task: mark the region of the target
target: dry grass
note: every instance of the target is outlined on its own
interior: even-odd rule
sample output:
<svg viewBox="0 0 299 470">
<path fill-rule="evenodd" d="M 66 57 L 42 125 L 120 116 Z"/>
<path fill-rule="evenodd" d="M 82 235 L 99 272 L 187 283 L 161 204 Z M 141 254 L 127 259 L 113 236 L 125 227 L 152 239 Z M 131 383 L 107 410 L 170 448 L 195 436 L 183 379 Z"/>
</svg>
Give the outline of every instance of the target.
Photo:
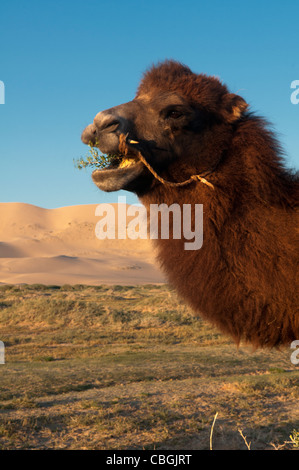
<svg viewBox="0 0 299 470">
<path fill-rule="evenodd" d="M 0 338 L 6 345 L 6 365 L 0 365 L 1 382 L 0 401 L 0 449 L 209 449 L 213 419 L 218 413 L 213 429 L 213 449 L 298 449 L 299 414 L 298 409 L 298 366 L 293 366 L 290 360 L 291 350 L 254 352 L 248 347 L 242 346 L 238 349 L 228 340 L 200 319 L 194 317 L 167 286 L 34 286 L 1 286 L 0 291 Z"/>
</svg>

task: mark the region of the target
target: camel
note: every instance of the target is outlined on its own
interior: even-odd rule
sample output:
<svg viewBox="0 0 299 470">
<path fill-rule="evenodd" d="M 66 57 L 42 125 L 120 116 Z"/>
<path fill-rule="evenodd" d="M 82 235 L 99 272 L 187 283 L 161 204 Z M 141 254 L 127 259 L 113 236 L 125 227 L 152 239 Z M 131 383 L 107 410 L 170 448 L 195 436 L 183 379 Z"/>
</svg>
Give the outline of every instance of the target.
<svg viewBox="0 0 299 470">
<path fill-rule="evenodd" d="M 195 73 L 186 66 L 173 60 L 167 60 L 153 66 L 145 72 L 133 100 L 96 114 L 93 122 L 82 133 L 82 142 L 95 144 L 106 154 L 125 155 L 126 165 L 119 165 L 119 158 L 112 161 L 108 168 L 93 171 L 92 180 L 102 191 L 116 191 L 121 189 L 134 192 L 149 211 L 151 204 L 180 204 L 203 204 L 203 244 L 199 250 L 184 250 L 184 239 L 156 239 L 157 258 L 170 284 L 194 311 L 231 338 L 238 344 L 242 341 L 257 347 L 272 348 L 290 344 L 299 337 L 298 286 L 298 261 L 299 243 L 298 220 L 298 175 L 286 168 L 282 149 L 267 121 L 249 110 L 249 106 L 242 97 L 231 92 L 218 78 Z"/>
</svg>

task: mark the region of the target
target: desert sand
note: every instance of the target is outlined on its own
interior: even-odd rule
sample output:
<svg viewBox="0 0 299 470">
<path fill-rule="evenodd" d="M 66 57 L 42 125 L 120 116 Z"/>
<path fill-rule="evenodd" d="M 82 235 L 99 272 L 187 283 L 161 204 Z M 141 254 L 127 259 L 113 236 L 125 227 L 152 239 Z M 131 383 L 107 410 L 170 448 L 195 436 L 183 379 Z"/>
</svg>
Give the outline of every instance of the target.
<svg viewBox="0 0 299 470">
<path fill-rule="evenodd" d="M 150 240 L 112 239 L 97 239 L 95 232 L 96 225 L 100 218 L 95 213 L 97 204 L 71 206 L 54 209 L 46 209 L 25 203 L 0 203 L 0 284 L 31 284 L 35 283 L 60 285 L 67 284 L 87 284 L 91 285 L 108 284 L 121 284 L 125 285 L 147 283 L 163 283 L 165 280 L 155 261 L 154 249 Z M 114 204 L 115 213 L 117 222 L 118 205 Z"/>
</svg>

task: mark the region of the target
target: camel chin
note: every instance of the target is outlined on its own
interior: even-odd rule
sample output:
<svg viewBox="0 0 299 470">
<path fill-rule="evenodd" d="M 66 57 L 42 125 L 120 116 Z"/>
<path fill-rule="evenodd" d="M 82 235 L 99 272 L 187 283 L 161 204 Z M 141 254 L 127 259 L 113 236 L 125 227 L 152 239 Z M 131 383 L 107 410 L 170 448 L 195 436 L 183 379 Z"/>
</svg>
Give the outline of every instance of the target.
<svg viewBox="0 0 299 470">
<path fill-rule="evenodd" d="M 128 185 L 138 178 L 144 172 L 144 167 L 142 162 L 137 162 L 125 167 L 109 168 L 99 170 L 95 170 L 92 174 L 92 180 L 100 190 L 107 192 L 111 192 L 126 189 Z"/>
</svg>

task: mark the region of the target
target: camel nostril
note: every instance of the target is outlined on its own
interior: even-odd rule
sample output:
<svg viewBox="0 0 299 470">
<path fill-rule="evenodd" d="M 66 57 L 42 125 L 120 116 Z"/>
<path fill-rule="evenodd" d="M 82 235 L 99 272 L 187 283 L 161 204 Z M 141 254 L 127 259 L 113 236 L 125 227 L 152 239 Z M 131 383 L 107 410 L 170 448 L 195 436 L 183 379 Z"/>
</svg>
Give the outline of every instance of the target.
<svg viewBox="0 0 299 470">
<path fill-rule="evenodd" d="M 114 113 L 113 113 L 105 111 L 103 112 L 98 113 L 94 119 L 94 126 L 98 133 L 112 133 L 116 131 L 120 126 L 122 119 Z"/>
<path fill-rule="evenodd" d="M 113 121 L 107 122 L 102 125 L 100 130 L 106 132 L 114 132 L 118 128 L 120 123 L 119 121 L 114 119 Z"/>
</svg>

